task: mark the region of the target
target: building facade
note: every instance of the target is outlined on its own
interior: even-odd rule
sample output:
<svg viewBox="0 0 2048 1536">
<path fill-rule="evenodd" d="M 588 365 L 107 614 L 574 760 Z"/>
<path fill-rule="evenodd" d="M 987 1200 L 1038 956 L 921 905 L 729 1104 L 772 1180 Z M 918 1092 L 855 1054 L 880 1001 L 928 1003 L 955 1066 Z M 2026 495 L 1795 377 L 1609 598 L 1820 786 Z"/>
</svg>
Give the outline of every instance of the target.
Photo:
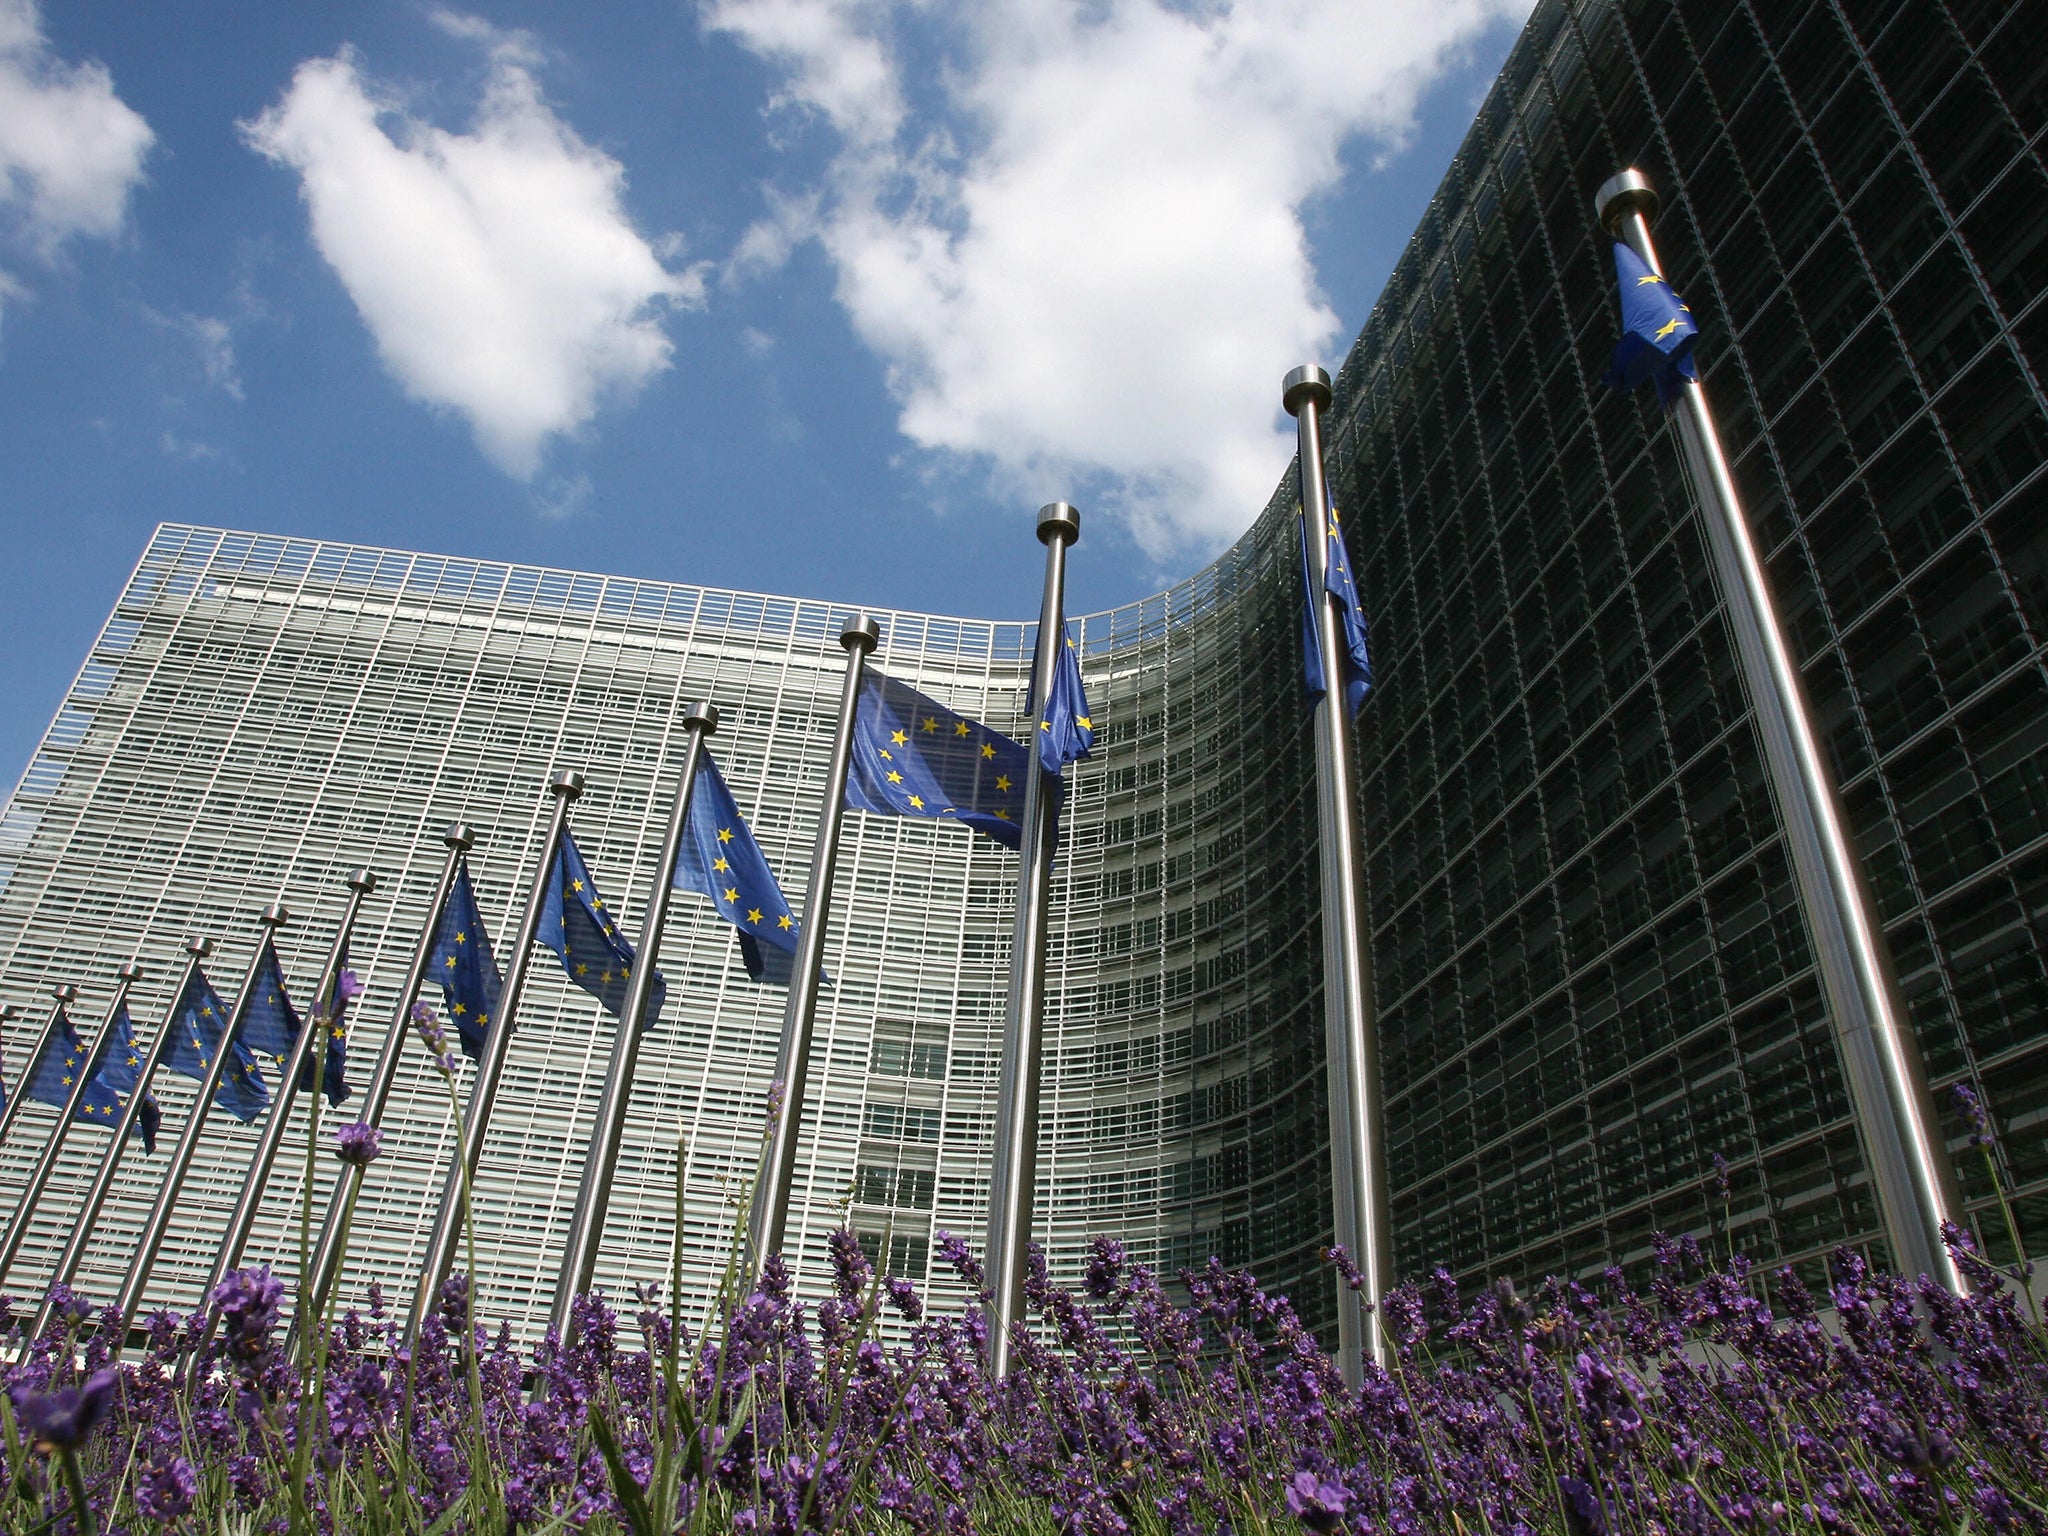
<svg viewBox="0 0 2048 1536">
<path fill-rule="evenodd" d="M 1723 1229 L 1759 1259 L 1810 1264 L 1838 1243 L 1883 1243 L 1725 620 L 1671 436 L 1653 404 L 1597 386 L 1616 329 L 1612 269 L 1590 195 L 1616 168 L 1641 165 L 1665 194 L 1659 249 L 1703 326 L 1699 354 L 1877 893 L 1931 1075 L 1984 1087 L 2025 1227 L 2048 1228 L 2048 769 L 2048 431 L 2041 385 L 2048 242 L 2040 4 L 1543 0 L 1339 376 L 1325 440 L 1373 633 L 1377 685 L 1358 720 L 1362 818 L 1399 1268 L 1533 1279 L 1643 1263 L 1652 1232 Z M 842 663 L 834 638 L 847 606 L 169 525 L 154 537 L 0 824 L 0 987 L 12 1002 L 74 979 L 88 1020 L 130 954 L 150 968 L 135 1013 L 155 1028 L 188 930 L 213 934 L 223 992 L 250 957 L 257 908 L 280 897 L 300 914 L 282 944 L 293 983 L 308 987 L 356 864 L 384 877 L 357 932 L 359 1060 L 386 1028 L 452 819 L 480 828 L 472 869 L 503 955 L 543 829 L 548 773 L 574 766 L 591 781 L 570 819 L 603 892 L 635 929 L 680 750 L 679 704 L 708 696 L 725 714 L 712 746 L 799 912 Z M 1170 592 L 1077 622 L 1099 747 L 1074 773 L 1053 897 L 1039 1230 L 1062 1269 L 1101 1231 L 1168 1268 L 1219 1254 L 1328 1320 L 1329 1201 L 1312 747 L 1301 691 L 1292 477 L 1233 550 Z M 849 815 L 793 1234 L 800 1275 L 822 1273 L 824 1234 L 849 1219 L 901 1274 L 925 1275 L 934 1229 L 982 1233 L 1015 856 L 958 828 Z M 749 983 L 709 906 L 680 901 L 663 952 L 670 1002 L 644 1054 L 599 1275 L 613 1289 L 666 1265 L 681 1140 L 687 1267 L 700 1294 L 722 1266 L 759 1141 L 784 994 Z M 613 1026 L 546 963 L 535 968 L 477 1189 L 485 1306 L 530 1334 L 545 1314 Z M 388 1117 L 392 1149 L 367 1182 L 350 1282 L 410 1286 L 452 1141 L 447 1094 L 411 1051 Z M 1019 727 L 1033 627 L 885 612 L 877 666 L 1004 730 Z M 254 1133 L 211 1127 L 151 1299 L 190 1306 Z M 8 1290 L 39 1284 L 103 1135 L 82 1130 Z M 87 1262 L 85 1290 L 110 1294 L 153 1190 L 138 1156 Z M 251 1255 L 295 1263 L 292 1179 L 283 1165 Z M 18 1188 L 51 1115 L 33 1108 L 0 1156 L 0 1194 Z"/>
</svg>

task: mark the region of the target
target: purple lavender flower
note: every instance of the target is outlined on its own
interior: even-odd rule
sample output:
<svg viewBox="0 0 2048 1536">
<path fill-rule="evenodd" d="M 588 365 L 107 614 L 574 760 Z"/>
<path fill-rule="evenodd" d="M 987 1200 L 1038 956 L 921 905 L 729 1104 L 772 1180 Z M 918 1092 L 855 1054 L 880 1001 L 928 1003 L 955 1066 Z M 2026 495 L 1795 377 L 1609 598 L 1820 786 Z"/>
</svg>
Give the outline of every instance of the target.
<svg viewBox="0 0 2048 1536">
<path fill-rule="evenodd" d="M 1560 1476 L 1557 1483 L 1570 1536 L 1606 1536 L 1609 1529 L 1606 1512 L 1597 1492 L 1590 1483 L 1576 1477 Z"/>
<path fill-rule="evenodd" d="M 986 1292 L 987 1282 L 983 1266 L 964 1240 L 942 1229 L 936 1234 L 939 1256 L 948 1263 L 968 1286 L 978 1292 Z"/>
<path fill-rule="evenodd" d="M 269 1358 L 271 1347 L 270 1332 L 277 1325 L 284 1286 L 263 1266 L 232 1272 L 214 1289 L 212 1300 L 219 1313 L 226 1353 L 247 1371 L 260 1368 Z"/>
<path fill-rule="evenodd" d="M 339 1001 L 344 1004 L 362 994 L 365 989 L 365 984 L 352 969 L 344 969 L 336 983 L 336 995 Z"/>
<path fill-rule="evenodd" d="M 434 1009 L 423 1000 L 413 1003 L 410 1016 L 413 1024 L 434 1061 L 434 1065 L 445 1076 L 452 1077 L 458 1068 L 455 1058 L 449 1047 L 446 1031 Z"/>
<path fill-rule="evenodd" d="M 1310 1531 L 1327 1532 L 1339 1529 L 1349 1502 L 1347 1493 L 1342 1484 L 1325 1480 L 1312 1471 L 1304 1470 L 1296 1473 L 1287 1486 L 1286 1500 L 1289 1511 Z"/>
<path fill-rule="evenodd" d="M 145 1517 L 160 1523 L 179 1519 L 192 1510 L 198 1491 L 197 1477 L 191 1463 L 182 1456 L 171 1455 L 146 1467 L 137 1480 L 134 1492 L 135 1505 Z"/>
<path fill-rule="evenodd" d="M 903 1317 L 911 1321 L 918 1321 L 924 1314 L 924 1305 L 910 1280 L 892 1277 L 885 1281 L 885 1288 L 894 1307 Z"/>
<path fill-rule="evenodd" d="M 1987 1110 L 1977 1092 L 1968 1083 L 1958 1082 L 1951 1086 L 1951 1097 L 1957 1109 L 1970 1129 L 1970 1142 L 1972 1146 L 1987 1150 L 1996 1140 Z"/>
<path fill-rule="evenodd" d="M 849 1303 L 857 1301 L 873 1279 L 874 1270 L 859 1244 L 857 1236 L 850 1230 L 842 1227 L 829 1235 L 828 1246 L 834 1277 L 834 1288 L 840 1300 Z"/>
<path fill-rule="evenodd" d="M 44 1456 L 73 1449 L 82 1443 L 111 1409 L 118 1380 L 117 1372 L 109 1368 L 94 1373 L 82 1387 L 68 1386 L 49 1392 L 39 1392 L 24 1386 L 15 1387 L 10 1393 L 20 1430 Z"/>
<path fill-rule="evenodd" d="M 336 1156 L 344 1163 L 360 1167 L 374 1160 L 381 1154 L 382 1132 L 378 1127 L 360 1121 L 341 1126 L 336 1133 Z"/>
</svg>

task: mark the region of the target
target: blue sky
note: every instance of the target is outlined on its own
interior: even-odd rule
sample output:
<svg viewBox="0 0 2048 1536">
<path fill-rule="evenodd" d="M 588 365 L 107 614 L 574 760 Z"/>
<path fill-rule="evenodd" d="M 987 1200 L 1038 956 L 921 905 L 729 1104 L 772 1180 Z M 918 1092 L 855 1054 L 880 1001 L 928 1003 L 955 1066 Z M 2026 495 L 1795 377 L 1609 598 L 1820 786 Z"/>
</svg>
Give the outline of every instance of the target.
<svg viewBox="0 0 2048 1536">
<path fill-rule="evenodd" d="M 19 773 L 154 523 L 182 520 L 973 615 L 1029 617 L 1040 577 L 1030 513 L 1059 496 L 1085 513 L 1069 591 L 1075 612 L 1136 598 L 1197 568 L 1254 516 L 1290 457 L 1277 383 L 1294 362 L 1342 358 L 1514 38 L 1528 0 L 1005 0 L 728 0 L 566 7 L 502 0 L 467 8 L 394 0 L 318 5 L 0 0 L 0 624 L 12 680 L 0 697 L 0 778 Z"/>
</svg>

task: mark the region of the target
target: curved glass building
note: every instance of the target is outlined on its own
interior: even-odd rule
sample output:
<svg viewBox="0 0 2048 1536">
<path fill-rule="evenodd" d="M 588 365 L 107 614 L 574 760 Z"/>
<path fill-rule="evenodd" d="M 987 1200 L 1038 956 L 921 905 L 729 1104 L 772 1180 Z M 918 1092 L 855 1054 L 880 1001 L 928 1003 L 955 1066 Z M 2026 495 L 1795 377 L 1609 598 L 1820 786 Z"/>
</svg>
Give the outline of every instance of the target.
<svg viewBox="0 0 2048 1536">
<path fill-rule="evenodd" d="M 1665 194 L 1659 249 L 1703 326 L 1699 356 L 1878 898 L 1931 1074 L 1983 1085 L 2026 1228 L 2048 1227 L 2048 669 L 2048 417 L 2044 415 L 2048 75 L 2024 4 L 1543 0 L 1341 372 L 1324 436 L 1372 631 L 1378 683 L 1356 726 L 1397 1267 L 1534 1278 L 1644 1263 L 1652 1232 L 1722 1230 L 1759 1258 L 1808 1264 L 1844 1241 L 1882 1250 L 1881 1230 L 1729 635 L 1674 441 L 1654 404 L 1597 385 L 1617 325 L 1612 267 L 1590 196 L 1619 167 L 1639 164 Z M 841 672 L 838 605 L 170 525 L 153 538 L 0 824 L 0 984 L 11 1001 L 72 979 L 91 1022 L 126 957 L 148 966 L 135 1014 L 155 1029 L 189 930 L 213 934 L 224 993 L 250 958 L 261 904 L 287 901 L 286 973 L 308 989 L 357 864 L 381 873 L 352 951 L 371 986 L 355 1017 L 357 1059 L 373 1051 L 422 924 L 448 821 L 480 828 L 471 866 L 502 957 L 540 840 L 552 769 L 589 776 L 570 820 L 602 891 L 636 928 L 680 750 L 679 705 L 710 697 L 725 715 L 712 747 L 799 911 Z M 1063 1269 L 1102 1231 L 1154 1263 L 1244 1262 L 1326 1324 L 1330 1220 L 1313 752 L 1301 677 L 1293 478 L 1232 550 L 1173 591 L 1076 622 L 1099 745 L 1074 772 L 1053 891 L 1038 1230 Z M 958 828 L 849 814 L 792 1230 L 801 1275 L 822 1274 L 824 1233 L 849 1220 L 898 1273 L 925 1274 L 935 1229 L 982 1235 L 1015 856 Z M 723 1263 L 760 1136 L 784 993 L 747 981 L 728 927 L 685 897 L 663 948 L 670 1000 L 645 1052 L 598 1275 L 615 1288 L 666 1263 L 680 1138 L 691 1280 L 701 1292 Z M 478 1186 L 486 1307 L 532 1334 L 545 1316 L 613 1024 L 547 962 L 535 967 Z M 410 1287 L 451 1143 L 446 1095 L 411 1052 L 361 1210 L 351 1283 Z M 878 667 L 1005 731 L 1019 729 L 1033 626 L 883 612 Z M 189 1307 L 255 1136 L 225 1121 L 210 1128 L 150 1299 Z M 6 1290 L 39 1286 L 105 1134 L 81 1130 Z M 155 1186 L 137 1155 L 91 1249 L 83 1288 L 110 1295 Z M 284 1162 L 250 1256 L 295 1264 L 291 1159 Z M 0 1155 L 0 1190 L 17 1189 L 53 1115 L 31 1108 Z M 175 1124 L 190 1085 L 159 1083 Z"/>
</svg>

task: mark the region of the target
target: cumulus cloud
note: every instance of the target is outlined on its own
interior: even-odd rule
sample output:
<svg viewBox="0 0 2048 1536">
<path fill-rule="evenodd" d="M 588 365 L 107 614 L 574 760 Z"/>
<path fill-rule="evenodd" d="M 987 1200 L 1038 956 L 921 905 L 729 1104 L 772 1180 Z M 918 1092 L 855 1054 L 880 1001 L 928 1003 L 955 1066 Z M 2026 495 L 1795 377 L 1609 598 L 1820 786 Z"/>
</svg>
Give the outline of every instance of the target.
<svg viewBox="0 0 2048 1536">
<path fill-rule="evenodd" d="M 1117 515 L 1159 557 L 1215 547 L 1262 508 L 1292 450 L 1276 402 L 1281 374 L 1337 344 L 1339 322 L 1318 291 L 1302 210 L 1343 176 L 1342 149 L 1360 135 L 1397 148 L 1427 87 L 1487 28 L 1524 16 L 1531 0 L 1020 0 L 998 7 L 957 0 L 705 0 L 705 25 L 732 36 L 779 70 L 778 113 L 825 126 L 835 137 L 824 184 L 807 195 L 777 191 L 771 216 L 743 240 L 727 273 L 737 280 L 785 255 L 797 238 L 819 239 L 836 266 L 838 297 L 862 338 L 887 364 L 903 434 L 945 464 L 978 463 L 1015 494 L 1083 494 Z"/>
<path fill-rule="evenodd" d="M 145 120 L 117 96 L 107 69 L 97 62 L 70 64 L 55 55 L 42 28 L 40 14 L 32 0 L 0 0 L 0 228 L 44 262 L 54 258 L 63 244 L 74 237 L 115 238 L 124 228 L 129 200 L 155 136 Z M 0 272 L 0 299 L 19 294 L 19 283 Z"/>
<path fill-rule="evenodd" d="M 483 453 L 510 476 L 531 482 L 551 439 L 583 428 L 607 400 L 629 395 L 671 364 L 672 345 L 662 326 L 668 308 L 702 302 L 702 273 L 670 270 L 625 213 L 623 166 L 579 137 L 548 105 L 533 74 L 539 58 L 529 39 L 450 12 L 434 17 L 445 31 L 484 46 L 488 62 L 485 89 L 468 132 L 453 132 L 417 119 L 364 73 L 354 52 L 303 62 L 280 102 L 241 127 L 251 147 L 299 174 L 316 246 L 345 286 L 391 375 L 415 399 L 465 416 Z"/>
</svg>

